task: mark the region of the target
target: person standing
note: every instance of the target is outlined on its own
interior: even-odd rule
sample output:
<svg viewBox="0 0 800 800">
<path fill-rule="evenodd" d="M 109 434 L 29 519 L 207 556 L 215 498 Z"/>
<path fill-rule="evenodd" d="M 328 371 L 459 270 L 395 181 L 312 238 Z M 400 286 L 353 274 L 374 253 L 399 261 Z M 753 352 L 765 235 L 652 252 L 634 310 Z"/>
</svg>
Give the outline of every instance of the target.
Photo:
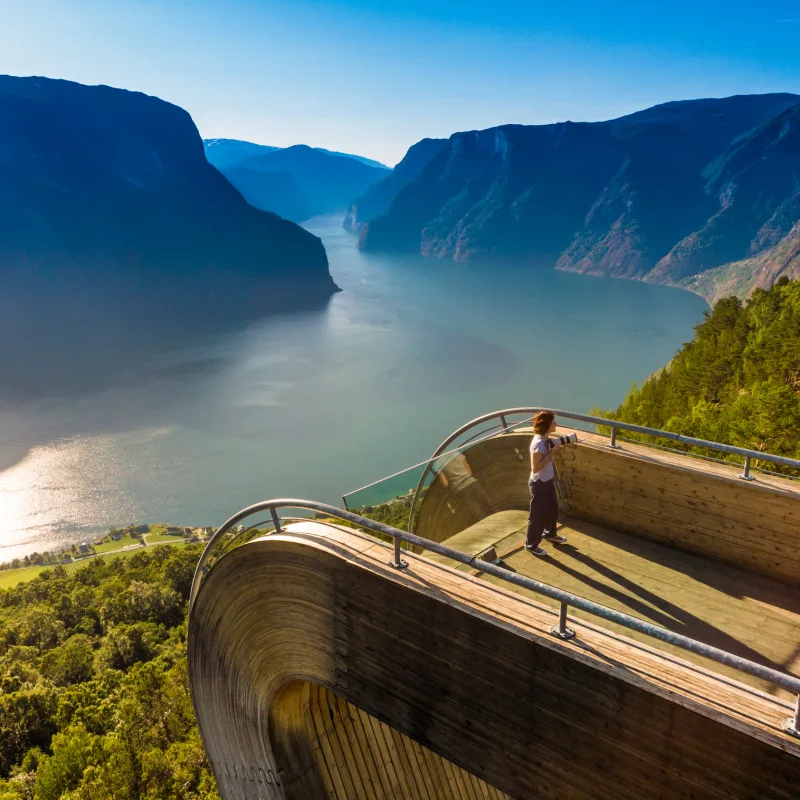
<svg viewBox="0 0 800 800">
<path fill-rule="evenodd" d="M 566 538 L 556 533 L 558 507 L 553 460 L 556 451 L 550 445 L 546 436 L 555 432 L 556 426 L 554 415 L 548 411 L 540 411 L 535 415 L 533 424 L 534 434 L 530 447 L 531 471 L 529 481 L 529 488 L 531 497 L 526 536 L 525 549 L 536 556 L 544 557 L 548 552 L 539 546 L 543 539 L 558 544 L 566 543 Z"/>
</svg>

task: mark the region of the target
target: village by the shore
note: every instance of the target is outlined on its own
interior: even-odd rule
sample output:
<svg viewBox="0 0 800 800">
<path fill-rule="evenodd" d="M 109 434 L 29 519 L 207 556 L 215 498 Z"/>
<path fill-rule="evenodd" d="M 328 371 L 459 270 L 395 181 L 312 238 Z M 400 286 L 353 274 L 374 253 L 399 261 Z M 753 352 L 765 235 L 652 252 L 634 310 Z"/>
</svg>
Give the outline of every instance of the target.
<svg viewBox="0 0 800 800">
<path fill-rule="evenodd" d="M 107 534 L 57 551 L 37 552 L 0 564 L 0 588 L 6 588 L 24 580 L 34 577 L 44 569 L 61 565 L 71 571 L 88 560 L 99 557 L 127 556 L 140 549 L 160 545 L 181 545 L 196 544 L 208 541 L 215 528 L 208 526 L 195 527 L 170 525 L 163 523 L 145 523 L 110 529 Z"/>
</svg>

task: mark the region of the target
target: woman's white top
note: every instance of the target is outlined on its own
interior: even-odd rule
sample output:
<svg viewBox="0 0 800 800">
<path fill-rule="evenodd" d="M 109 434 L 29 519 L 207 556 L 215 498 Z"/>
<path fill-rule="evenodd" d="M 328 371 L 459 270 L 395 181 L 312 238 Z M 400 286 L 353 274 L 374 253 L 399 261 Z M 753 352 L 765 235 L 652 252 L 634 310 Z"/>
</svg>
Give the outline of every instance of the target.
<svg viewBox="0 0 800 800">
<path fill-rule="evenodd" d="M 542 456 L 546 456 L 550 451 L 546 436 L 535 434 L 531 442 L 530 449 L 530 453 L 539 452 Z M 553 479 L 554 475 L 554 469 L 553 462 L 549 461 L 539 472 L 531 472 L 530 480 L 535 481 L 548 481 Z"/>
</svg>

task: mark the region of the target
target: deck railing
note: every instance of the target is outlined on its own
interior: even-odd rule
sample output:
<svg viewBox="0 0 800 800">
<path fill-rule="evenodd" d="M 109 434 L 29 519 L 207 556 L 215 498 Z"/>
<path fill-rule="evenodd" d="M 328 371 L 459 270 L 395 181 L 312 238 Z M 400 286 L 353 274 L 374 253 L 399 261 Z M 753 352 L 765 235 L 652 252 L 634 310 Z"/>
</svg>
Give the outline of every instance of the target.
<svg viewBox="0 0 800 800">
<path fill-rule="evenodd" d="M 550 632 L 556 637 L 567 640 L 577 635 L 568 626 L 569 607 L 577 609 L 680 648 L 760 679 L 797 695 L 793 717 L 784 720 L 783 731 L 800 738 L 800 678 L 781 672 L 618 611 L 451 548 L 331 505 L 299 499 L 273 499 L 256 504 L 242 510 L 226 521 L 209 540 L 195 571 L 189 599 L 190 616 L 205 576 L 216 561 L 211 561 L 215 554 L 220 558 L 247 536 L 261 533 L 261 526 L 270 526 L 275 533 L 281 533 L 286 522 L 299 519 L 293 516 L 290 521 L 280 516 L 280 509 L 292 509 L 320 514 L 351 523 L 394 541 L 394 550 L 389 564 L 398 570 L 407 569 L 408 563 L 401 558 L 401 542 L 433 552 L 509 583 L 534 592 L 559 602 L 559 620 Z M 240 525 L 248 517 L 270 515 L 262 521 L 246 526 Z"/>
<path fill-rule="evenodd" d="M 409 519 L 409 531 L 413 532 L 417 507 L 424 486 L 434 464 L 446 454 L 450 445 L 472 429 L 496 420 L 499 424 L 490 427 L 491 437 L 504 434 L 520 426 L 521 422 L 509 423 L 508 418 L 521 415 L 530 418 L 540 411 L 550 411 L 557 420 L 562 419 L 577 421 L 611 429 L 609 446 L 618 450 L 617 438 L 620 430 L 731 455 L 741 456 L 744 460 L 742 472 L 739 477 L 749 481 L 754 479 L 751 473 L 753 459 L 800 470 L 800 460 L 785 457 L 711 441 L 694 438 L 675 433 L 614 420 L 562 410 L 537 407 L 517 407 L 492 412 L 477 417 L 461 426 L 443 441 L 427 461 L 412 497 Z M 475 434 L 466 441 L 476 438 L 480 434 Z"/>
</svg>

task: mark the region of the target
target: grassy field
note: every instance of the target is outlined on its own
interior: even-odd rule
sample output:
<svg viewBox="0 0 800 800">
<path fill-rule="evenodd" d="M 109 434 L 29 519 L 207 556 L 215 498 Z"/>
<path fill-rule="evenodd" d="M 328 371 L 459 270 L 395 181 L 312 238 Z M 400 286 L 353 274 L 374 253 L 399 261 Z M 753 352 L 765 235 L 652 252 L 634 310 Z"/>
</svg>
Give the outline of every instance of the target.
<svg viewBox="0 0 800 800">
<path fill-rule="evenodd" d="M 176 535 L 169 535 L 162 532 L 152 533 L 152 532 L 144 535 L 148 545 L 151 545 L 163 543 L 171 544 L 180 543 L 182 540 L 182 536 Z"/>
<path fill-rule="evenodd" d="M 99 558 L 107 562 L 112 560 L 116 558 L 126 558 L 139 552 L 140 552 L 139 548 L 134 550 L 126 551 L 118 553 L 112 553 L 95 556 Z M 183 544 L 183 542 L 179 540 L 178 544 Z"/>
<path fill-rule="evenodd" d="M 34 566 L 30 567 L 25 567 L 0 571 L 0 589 L 11 588 L 21 582 L 26 580 L 30 580 L 38 575 L 50 566 Z"/>
<path fill-rule="evenodd" d="M 140 541 L 130 536 L 125 536 L 116 541 L 110 541 L 103 544 L 94 546 L 97 554 L 105 553 L 114 550 L 118 550 L 133 545 L 140 545 Z"/>
<path fill-rule="evenodd" d="M 24 567 L 0 571 L 0 589 L 11 588 L 22 582 L 33 579 L 43 571 L 52 568 L 57 565 Z M 142 550 L 138 547 L 120 552 L 101 552 L 94 556 L 88 556 L 63 565 L 68 574 L 72 574 L 85 566 L 95 558 L 99 558 L 107 562 L 117 558 L 126 558 Z M 149 545 L 164 544 L 186 546 L 182 537 L 170 536 L 160 533 L 149 539 Z M 123 540 L 119 542 L 112 542 L 119 547 L 124 547 Z"/>
</svg>

